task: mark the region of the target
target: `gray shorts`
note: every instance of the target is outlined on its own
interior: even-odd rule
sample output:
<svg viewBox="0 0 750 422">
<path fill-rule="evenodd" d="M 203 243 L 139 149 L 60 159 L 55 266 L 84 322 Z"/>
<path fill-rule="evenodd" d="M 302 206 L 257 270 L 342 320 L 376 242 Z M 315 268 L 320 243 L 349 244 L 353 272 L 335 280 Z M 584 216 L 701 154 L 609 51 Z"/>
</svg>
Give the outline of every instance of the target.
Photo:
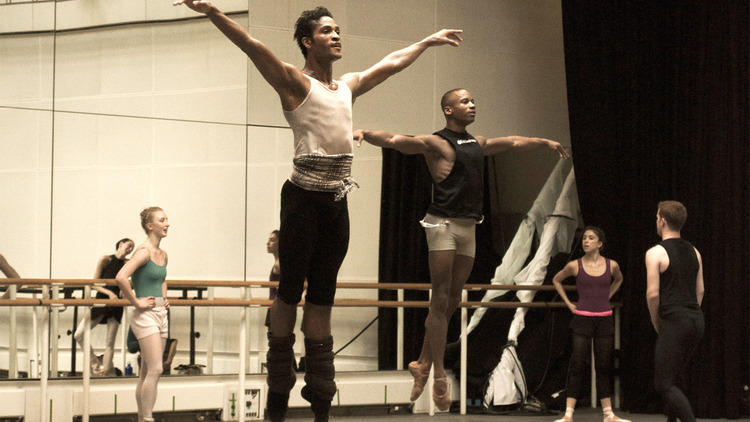
<svg viewBox="0 0 750 422">
<path fill-rule="evenodd" d="M 476 220 L 472 218 L 447 218 L 435 216 L 428 213 L 420 223 L 424 228 L 429 251 L 451 250 L 455 250 L 457 255 L 462 255 L 470 257 L 474 257 L 476 248 L 475 235 L 475 230 Z"/>
</svg>

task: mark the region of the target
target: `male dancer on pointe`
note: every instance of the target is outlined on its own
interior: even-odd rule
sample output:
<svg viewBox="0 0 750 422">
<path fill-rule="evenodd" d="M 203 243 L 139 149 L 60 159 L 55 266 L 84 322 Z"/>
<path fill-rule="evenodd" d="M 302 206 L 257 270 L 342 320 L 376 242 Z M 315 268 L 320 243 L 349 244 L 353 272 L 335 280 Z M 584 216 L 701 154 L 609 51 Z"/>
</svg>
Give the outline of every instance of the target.
<svg viewBox="0 0 750 422">
<path fill-rule="evenodd" d="M 655 347 L 655 365 L 654 381 L 656 391 L 660 393 L 664 401 L 668 420 L 673 421 L 677 418 L 683 422 L 694 422 L 695 420 L 689 401 L 682 391 L 675 386 L 675 377 L 688 366 L 688 362 L 704 332 L 704 318 L 700 307 L 704 293 L 702 262 L 701 255 L 697 249 L 681 237 L 680 231 L 687 218 L 687 211 L 682 203 L 675 201 L 661 201 L 656 216 L 656 231 L 663 241 L 646 251 L 647 288 L 646 295 L 649 312 L 653 326 L 658 335 Z"/>
<path fill-rule="evenodd" d="M 564 147 L 557 142 L 545 139 L 514 136 L 491 138 L 469 135 L 465 128 L 475 120 L 475 102 L 470 92 L 464 89 L 454 89 L 445 93 L 441 100 L 441 108 L 446 119 L 446 128 L 431 135 L 407 136 L 378 131 L 356 130 L 353 135 L 358 144 L 363 140 L 380 147 L 395 149 L 406 154 L 423 154 L 434 182 L 433 201 L 421 223 L 425 230 L 429 252 L 428 258 L 432 288 L 432 295 L 425 325 L 426 331 L 419 359 L 409 364 L 409 370 L 414 378 L 410 399 L 414 402 L 421 394 L 434 363 L 434 380 L 433 399 L 440 410 L 449 410 L 451 400 L 444 365 L 444 356 L 448 321 L 460 302 L 461 292 L 473 266 L 475 251 L 475 225 L 482 222 L 484 157 L 510 150 L 523 150 L 537 148 L 548 148 L 564 158 L 569 157 Z"/>
<path fill-rule="evenodd" d="M 349 238 L 349 222 L 346 195 L 357 184 L 351 179 L 352 148 L 352 104 L 355 99 L 411 64 L 429 47 L 445 45 L 459 46 L 461 30 L 442 30 L 416 43 L 390 54 L 367 70 L 345 74 L 339 79 L 333 79 L 332 63 L 342 57 L 340 29 L 327 9 L 321 7 L 303 12 L 297 22 L 294 36 L 306 61 L 302 69 L 281 61 L 263 44 L 207 1 L 183 0 L 176 2 L 208 16 L 213 24 L 247 55 L 266 80 L 278 93 L 285 116 L 293 132 L 295 145 L 292 174 L 281 190 L 281 219 L 279 239 L 280 279 L 278 295 L 271 308 L 269 340 L 269 350 L 267 355 L 268 387 L 267 411 L 272 421 L 284 421 L 288 405 L 289 393 L 296 380 L 294 370 L 293 329 L 305 279 L 308 283 L 302 325 L 305 337 L 306 383 L 301 396 L 311 403 L 316 422 L 326 422 L 335 390 L 331 327 L 331 308 L 335 293 L 337 274 L 347 251 Z"/>
</svg>

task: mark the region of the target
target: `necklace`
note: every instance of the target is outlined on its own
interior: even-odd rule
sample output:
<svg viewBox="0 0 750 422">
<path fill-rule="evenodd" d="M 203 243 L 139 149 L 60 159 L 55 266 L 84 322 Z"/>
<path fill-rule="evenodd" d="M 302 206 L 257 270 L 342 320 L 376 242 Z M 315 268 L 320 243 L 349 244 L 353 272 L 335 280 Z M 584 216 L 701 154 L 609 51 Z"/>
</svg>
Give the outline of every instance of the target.
<svg viewBox="0 0 750 422">
<path fill-rule="evenodd" d="M 333 90 L 337 90 L 338 86 L 337 82 L 332 80 L 332 81 L 326 84 L 326 83 L 322 81 L 317 77 L 316 78 L 315 72 L 304 69 L 302 69 L 302 72 L 311 77 L 328 86 L 329 89 Z"/>
</svg>

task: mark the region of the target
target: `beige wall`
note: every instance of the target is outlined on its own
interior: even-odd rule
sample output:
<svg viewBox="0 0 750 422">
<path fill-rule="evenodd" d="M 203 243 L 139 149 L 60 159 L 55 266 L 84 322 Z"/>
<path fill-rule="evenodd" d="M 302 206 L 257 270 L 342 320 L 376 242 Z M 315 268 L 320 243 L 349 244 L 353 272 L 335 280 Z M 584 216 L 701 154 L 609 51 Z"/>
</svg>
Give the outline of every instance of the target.
<svg viewBox="0 0 750 422">
<path fill-rule="evenodd" d="M 143 241 L 137 214 L 143 206 L 158 204 L 166 210 L 173 228 L 162 246 L 169 252 L 169 277 L 175 279 L 266 279 L 272 262 L 265 250 L 266 236 L 279 222 L 279 190 L 291 170 L 292 138 L 275 94 L 243 54 L 205 19 L 163 23 L 149 23 L 67 32 L 0 36 L 0 221 L 0 250 L 24 277 L 91 277 L 98 256 L 112 252 L 114 241 L 125 235 Z M 334 66 L 335 75 L 364 69 L 389 53 L 444 27 L 463 28 L 464 44 L 459 48 L 443 47 L 426 51 L 416 63 L 360 99 L 354 105 L 355 127 L 376 128 L 414 134 L 435 131 L 444 123 L 437 103 L 444 90 L 460 86 L 470 89 L 478 102 L 478 120 L 470 132 L 490 136 L 517 134 L 550 137 L 569 145 L 560 5 L 557 1 L 334 0 L 325 2 L 343 31 L 344 58 Z M 76 0 L 52 4 L 0 6 L 0 32 L 72 28 L 197 16 L 184 8 L 173 8 L 169 0 Z M 341 281 L 377 281 L 381 153 L 376 148 L 365 146 L 355 151 L 354 175 L 362 188 L 350 196 L 351 244 L 340 274 Z M 233 17 L 284 60 L 301 67 L 303 58 L 292 38 L 292 26 L 301 10 L 316 6 L 318 2 L 295 0 L 218 0 L 214 2 L 226 11 L 252 11 Z M 555 160 L 548 152 L 526 152 L 497 158 L 508 200 L 503 211 L 523 212 L 529 206 Z M 237 308 L 217 312 L 215 342 L 218 371 L 235 371 Z M 377 368 L 377 330 L 371 329 L 338 358 L 339 369 Z M 338 309 L 334 310 L 336 346 L 342 345 L 377 314 L 374 309 Z M 187 360 L 187 309 L 173 309 L 171 334 L 181 341 L 177 364 Z M 263 309 L 253 313 L 251 343 L 253 350 L 264 349 Z M 377 297 L 375 292 L 340 290 L 338 297 Z M 69 312 L 60 315 L 64 347 L 70 343 L 64 332 L 71 323 Z M 198 330 L 206 332 L 206 309 L 197 310 Z M 7 310 L 0 308 L 0 331 L 4 332 Z M 101 330 L 94 330 L 93 345 L 102 344 Z M 216 296 L 235 296 L 239 292 L 219 289 Z M 0 348 L 7 346 L 7 336 L 0 333 Z M 199 351 L 205 350 L 204 338 L 197 340 Z M 0 352 L 0 367 L 7 357 Z"/>
</svg>

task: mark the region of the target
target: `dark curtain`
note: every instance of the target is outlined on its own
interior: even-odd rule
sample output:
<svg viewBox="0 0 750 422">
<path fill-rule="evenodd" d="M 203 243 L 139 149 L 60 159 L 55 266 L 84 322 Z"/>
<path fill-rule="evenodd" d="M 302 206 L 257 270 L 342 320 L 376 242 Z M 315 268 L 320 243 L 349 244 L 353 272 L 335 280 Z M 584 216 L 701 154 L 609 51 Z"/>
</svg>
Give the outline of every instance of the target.
<svg viewBox="0 0 750 422">
<path fill-rule="evenodd" d="M 707 329 L 682 383 L 698 417 L 738 417 L 746 411 L 748 393 L 742 387 L 749 384 L 749 347 L 750 317 L 748 310 L 750 294 L 748 190 L 749 172 L 748 63 L 748 1 L 574 1 L 564 0 L 563 5 L 564 45 L 572 146 L 579 196 L 585 223 L 601 226 L 607 234 L 610 256 L 620 262 L 625 278 L 622 290 L 622 365 L 623 407 L 634 412 L 661 412 L 661 401 L 652 388 L 654 338 L 645 301 L 645 251 L 657 242 L 654 225 L 657 201 L 671 199 L 682 201 L 688 209 L 688 220 L 681 234 L 702 252 L 706 294 L 702 305 Z"/>
<path fill-rule="evenodd" d="M 428 253 L 424 233 L 419 221 L 423 218 L 430 203 L 432 181 L 423 157 L 419 155 L 406 156 L 396 151 L 383 149 L 379 266 L 379 283 L 429 283 Z M 490 201 L 484 200 L 484 223 L 477 226 L 476 237 L 477 246 L 475 263 L 468 282 L 479 284 L 488 283 L 502 258 L 496 253 L 496 243 L 503 239 L 493 239 L 493 224 L 497 219 L 491 218 Z M 378 329 L 379 359 L 379 369 L 396 369 L 396 345 L 397 325 L 395 309 L 380 308 Z M 404 308 L 404 364 L 418 358 L 424 336 L 424 322 L 427 315 L 427 308 Z M 460 334 L 459 311 L 449 323 L 448 342 L 455 341 Z M 404 291 L 404 300 L 428 301 L 428 291 L 408 291 Z M 496 188 L 495 183 L 489 180 L 488 173 L 489 160 L 485 159 L 485 198 L 489 198 L 490 190 Z M 397 300 L 396 290 L 379 290 L 379 300 Z M 484 292 L 469 293 L 469 300 L 480 300 Z"/>
<path fill-rule="evenodd" d="M 420 155 L 407 156 L 393 150 L 383 149 L 379 261 L 379 283 L 429 283 L 429 276 L 426 240 L 419 222 L 423 218 L 431 199 L 431 180 L 424 158 Z M 379 308 L 378 343 L 379 369 L 396 369 L 396 334 L 397 324 L 395 308 Z M 418 357 L 424 335 L 424 322 L 428 310 L 420 308 L 404 308 L 404 354 L 406 363 Z M 404 300 L 427 300 L 429 294 L 425 291 L 408 291 L 404 291 Z M 379 300 L 397 300 L 397 291 L 380 289 Z"/>
</svg>

